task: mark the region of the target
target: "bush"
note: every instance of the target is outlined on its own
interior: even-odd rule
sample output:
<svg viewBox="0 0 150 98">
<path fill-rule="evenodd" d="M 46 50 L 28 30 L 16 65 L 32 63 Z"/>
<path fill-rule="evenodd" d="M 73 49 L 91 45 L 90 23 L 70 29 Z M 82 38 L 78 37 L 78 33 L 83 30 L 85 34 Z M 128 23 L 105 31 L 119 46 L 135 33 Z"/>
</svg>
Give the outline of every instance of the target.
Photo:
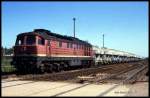
<svg viewBox="0 0 150 98">
<path fill-rule="evenodd" d="M 12 57 L 4 57 L 4 56 L 0 59 L 2 59 L 1 70 L 2 73 L 6 73 L 13 72 L 17 69 L 13 68 L 15 67 L 10 64 L 11 60 L 12 62 Z"/>
</svg>

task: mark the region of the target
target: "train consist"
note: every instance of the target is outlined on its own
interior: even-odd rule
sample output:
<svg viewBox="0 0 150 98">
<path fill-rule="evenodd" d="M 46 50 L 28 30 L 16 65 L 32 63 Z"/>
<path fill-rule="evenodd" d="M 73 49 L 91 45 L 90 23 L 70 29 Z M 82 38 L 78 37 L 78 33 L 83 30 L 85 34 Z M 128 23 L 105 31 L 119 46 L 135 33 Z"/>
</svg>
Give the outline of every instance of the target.
<svg viewBox="0 0 150 98">
<path fill-rule="evenodd" d="M 99 65 L 103 64 L 101 65 L 109 64 L 122 63 L 127 62 L 131 62 L 138 61 L 142 59 L 142 57 L 136 55 L 131 53 L 126 52 L 113 49 L 111 49 L 104 47 L 100 48 L 96 46 L 93 46 L 93 50 L 95 55 L 94 54 L 95 65 Z"/>
<path fill-rule="evenodd" d="M 24 72 L 29 73 L 50 72 L 54 71 L 58 72 L 62 70 L 68 70 L 75 67 L 84 68 L 102 64 L 106 64 L 123 62 L 134 61 L 139 60 L 140 58 L 132 56 L 126 55 L 122 55 L 111 53 L 108 52 L 108 49 L 102 49 L 106 51 L 102 51 L 105 53 L 100 53 L 102 52 L 100 48 L 92 46 L 90 43 L 86 42 L 74 37 L 59 35 L 61 34 L 52 33 L 51 31 L 43 29 L 36 29 L 34 30 L 35 31 L 22 33 L 17 36 L 16 42 L 14 48 L 14 52 L 13 61 L 10 63 L 16 67 L 17 71 L 22 73 Z"/>
</svg>

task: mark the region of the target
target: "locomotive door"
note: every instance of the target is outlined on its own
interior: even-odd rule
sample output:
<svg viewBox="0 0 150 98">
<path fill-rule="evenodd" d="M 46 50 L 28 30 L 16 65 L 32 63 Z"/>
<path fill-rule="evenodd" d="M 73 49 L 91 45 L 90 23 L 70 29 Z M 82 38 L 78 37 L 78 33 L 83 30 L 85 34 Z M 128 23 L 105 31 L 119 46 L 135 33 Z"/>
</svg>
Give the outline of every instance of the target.
<svg viewBox="0 0 150 98">
<path fill-rule="evenodd" d="M 50 40 L 48 40 L 47 47 L 47 56 L 50 56 L 51 54 L 51 49 L 50 44 Z"/>
<path fill-rule="evenodd" d="M 76 55 L 76 45 L 74 43 L 73 48 L 73 54 Z"/>
</svg>

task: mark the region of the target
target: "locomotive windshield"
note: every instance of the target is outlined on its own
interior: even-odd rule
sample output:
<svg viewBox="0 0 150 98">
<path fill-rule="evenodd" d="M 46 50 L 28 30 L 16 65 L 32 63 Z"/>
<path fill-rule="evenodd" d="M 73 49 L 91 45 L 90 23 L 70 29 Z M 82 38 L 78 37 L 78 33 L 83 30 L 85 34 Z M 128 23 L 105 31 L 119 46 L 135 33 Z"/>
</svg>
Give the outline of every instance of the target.
<svg viewBox="0 0 150 98">
<path fill-rule="evenodd" d="M 24 44 L 29 45 L 34 45 L 36 43 L 36 39 L 35 36 L 31 35 L 27 35 L 29 36 L 21 36 L 17 38 L 16 45 L 26 45 Z"/>
<path fill-rule="evenodd" d="M 35 42 L 35 36 L 29 35 L 31 36 L 27 36 L 26 43 L 26 45 L 31 45 L 35 44 L 36 40 Z"/>
<path fill-rule="evenodd" d="M 24 43 L 24 37 L 22 36 L 23 37 L 18 37 L 16 41 L 16 45 L 23 45 Z"/>
</svg>

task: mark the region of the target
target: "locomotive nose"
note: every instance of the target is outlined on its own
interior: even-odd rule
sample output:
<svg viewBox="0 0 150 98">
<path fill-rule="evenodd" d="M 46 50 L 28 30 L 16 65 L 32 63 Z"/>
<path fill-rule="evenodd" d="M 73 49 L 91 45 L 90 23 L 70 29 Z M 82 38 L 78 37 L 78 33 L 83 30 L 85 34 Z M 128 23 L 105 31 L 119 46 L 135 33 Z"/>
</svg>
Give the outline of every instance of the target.
<svg viewBox="0 0 150 98">
<path fill-rule="evenodd" d="M 26 52 L 27 48 L 26 50 L 27 47 L 26 46 L 22 46 L 21 48 L 20 46 L 20 51 L 21 53 Z"/>
<path fill-rule="evenodd" d="M 35 46 L 15 46 L 14 49 L 15 47 L 14 51 L 15 49 L 15 55 L 19 55 L 28 54 L 36 54 L 37 52 L 37 47 Z"/>
<path fill-rule="evenodd" d="M 23 54 L 27 52 L 27 47 L 25 46 L 21 46 L 23 47 L 18 47 L 18 51 L 21 55 L 21 52 Z"/>
</svg>

